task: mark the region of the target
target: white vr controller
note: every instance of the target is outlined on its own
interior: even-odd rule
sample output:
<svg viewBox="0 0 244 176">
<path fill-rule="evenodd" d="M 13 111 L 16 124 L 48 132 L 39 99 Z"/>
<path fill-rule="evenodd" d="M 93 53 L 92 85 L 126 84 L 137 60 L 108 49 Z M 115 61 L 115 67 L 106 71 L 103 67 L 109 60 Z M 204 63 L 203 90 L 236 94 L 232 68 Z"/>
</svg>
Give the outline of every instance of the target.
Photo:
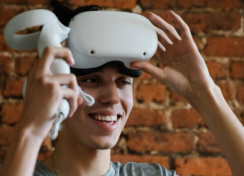
<svg viewBox="0 0 244 176">
<path fill-rule="evenodd" d="M 71 29 L 60 23 L 56 16 L 51 11 L 45 10 L 31 10 L 33 11 L 28 11 L 18 15 L 11 20 L 7 25 L 4 32 L 4 37 L 7 44 L 14 49 L 19 50 L 29 50 L 38 48 L 39 56 L 41 56 L 45 47 L 48 46 L 62 47 L 60 43 L 66 39 L 70 30 Z M 62 99 L 60 103 L 56 118 L 51 129 L 49 133 L 49 137 L 53 140 L 57 137 L 61 122 L 68 116 L 70 108 L 68 101 L 66 99 Z M 51 70 L 53 74 L 70 74 L 70 68 L 68 64 L 62 59 L 55 59 L 51 65 L 50 71 Z M 15 34 L 18 32 L 27 28 L 35 27 L 36 26 L 42 26 L 42 30 L 33 34 L 21 35 Z M 90 106 L 95 102 L 94 98 L 82 91 L 79 86 L 80 95 L 84 98 L 86 103 Z M 26 87 L 26 81 L 23 90 L 23 95 L 25 95 Z"/>
<path fill-rule="evenodd" d="M 72 72 L 78 75 L 88 74 L 96 71 L 108 63 L 113 62 L 119 62 L 121 73 L 134 77 L 140 76 L 140 71 L 130 68 L 130 63 L 136 61 L 147 61 L 153 56 L 156 51 L 158 44 L 157 36 L 155 27 L 151 24 L 149 20 L 140 15 L 126 12 L 102 11 L 96 11 L 84 12 L 76 15 L 71 21 L 68 27 L 64 26 L 58 19 L 55 14 L 47 10 L 40 9 L 25 12 L 14 17 L 7 25 L 4 32 L 4 37 L 7 44 L 14 49 L 19 50 L 28 50 L 38 48 L 39 56 L 41 56 L 43 51 L 46 46 L 51 46 L 62 47 L 60 43 L 66 39 L 67 39 L 67 47 L 70 48 L 75 60 L 75 64 L 72 68 Z M 49 135 L 51 139 L 55 139 L 57 136 L 60 124 L 67 116 L 69 112 L 69 104 L 67 100 L 63 99 L 59 107 L 55 121 Z M 55 74 L 69 74 L 70 70 L 69 65 L 62 59 L 54 59 L 50 69 Z M 35 26 L 42 26 L 41 31 L 35 33 L 24 35 L 18 35 L 17 32 Z M 80 94 L 85 100 L 86 104 L 90 106 L 94 103 L 94 98 L 84 92 L 79 87 Z M 26 82 L 24 88 L 24 93 L 25 91 Z"/>
</svg>

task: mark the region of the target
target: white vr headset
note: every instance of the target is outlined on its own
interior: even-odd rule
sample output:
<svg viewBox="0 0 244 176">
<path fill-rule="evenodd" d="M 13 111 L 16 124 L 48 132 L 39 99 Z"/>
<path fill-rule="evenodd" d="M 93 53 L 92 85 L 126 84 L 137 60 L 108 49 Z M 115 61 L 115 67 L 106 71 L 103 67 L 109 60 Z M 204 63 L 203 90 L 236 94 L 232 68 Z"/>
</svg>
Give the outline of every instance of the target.
<svg viewBox="0 0 244 176">
<path fill-rule="evenodd" d="M 140 71 L 138 70 L 130 69 L 130 63 L 134 61 L 143 60 L 145 61 L 150 59 L 154 54 L 158 45 L 156 32 L 154 27 L 149 20 L 142 16 L 137 14 L 122 12 L 100 11 L 93 11 L 91 12 L 86 12 L 76 15 L 69 25 L 71 31 L 67 40 L 67 45 L 71 50 L 75 59 L 75 65 L 71 71 L 77 73 L 87 73 L 96 71 L 102 66 L 107 63 L 116 61 L 121 64 L 120 71 L 125 74 L 134 77 L 140 76 Z"/>
<path fill-rule="evenodd" d="M 138 77 L 141 73 L 139 70 L 131 69 L 129 63 L 140 60 L 147 61 L 154 55 L 158 45 L 157 36 L 155 28 L 148 19 L 140 15 L 126 12 L 106 11 L 94 11 L 84 12 L 77 15 L 72 19 L 68 27 L 64 26 L 51 11 L 40 9 L 42 10 L 34 10 L 25 12 L 12 19 L 8 24 L 5 29 L 4 37 L 7 44 L 14 49 L 21 50 L 26 50 L 38 48 L 39 54 L 40 56 L 46 46 L 61 46 L 59 43 L 66 39 L 67 46 L 71 51 L 75 59 L 75 64 L 70 70 L 77 75 L 89 74 L 98 70 L 105 65 L 111 62 L 119 63 L 121 72 L 133 77 Z M 16 34 L 18 31 L 35 26 L 43 26 L 40 32 L 26 35 L 20 35 Z"/>
</svg>

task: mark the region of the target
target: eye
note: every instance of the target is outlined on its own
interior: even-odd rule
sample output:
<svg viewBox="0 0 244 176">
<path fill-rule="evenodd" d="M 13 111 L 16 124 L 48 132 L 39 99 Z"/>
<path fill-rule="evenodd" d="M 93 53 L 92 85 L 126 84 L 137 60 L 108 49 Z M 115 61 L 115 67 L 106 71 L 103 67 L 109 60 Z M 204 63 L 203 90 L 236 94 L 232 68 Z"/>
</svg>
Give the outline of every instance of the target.
<svg viewBox="0 0 244 176">
<path fill-rule="evenodd" d="M 83 80 L 82 81 L 82 82 L 91 83 L 99 83 L 99 80 L 96 78 L 88 78 Z"/>
<path fill-rule="evenodd" d="M 132 85 L 132 79 L 130 78 L 124 77 L 117 80 L 117 85 L 123 86 Z"/>
<path fill-rule="evenodd" d="M 79 80 L 77 80 L 79 85 L 85 85 L 89 86 L 92 85 L 96 85 L 100 83 L 101 82 L 100 79 L 95 76 L 89 77 L 91 76 L 87 77 L 81 77 L 77 79 Z"/>
<path fill-rule="evenodd" d="M 131 85 L 131 83 L 129 81 L 125 80 L 120 82 L 123 84 L 126 85 Z"/>
</svg>

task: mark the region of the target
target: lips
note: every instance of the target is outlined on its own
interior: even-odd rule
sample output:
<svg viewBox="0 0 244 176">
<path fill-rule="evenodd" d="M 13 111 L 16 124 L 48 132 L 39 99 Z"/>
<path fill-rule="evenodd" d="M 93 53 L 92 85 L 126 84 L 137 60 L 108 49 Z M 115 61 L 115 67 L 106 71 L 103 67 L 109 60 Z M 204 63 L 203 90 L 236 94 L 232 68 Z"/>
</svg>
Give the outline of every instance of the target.
<svg viewBox="0 0 244 176">
<path fill-rule="evenodd" d="M 111 116 L 107 115 L 102 115 L 92 114 L 91 117 L 96 120 L 108 122 L 112 122 L 117 121 L 118 117 L 117 115 L 109 115 Z"/>
<path fill-rule="evenodd" d="M 119 115 L 109 115 L 93 114 L 89 114 L 89 115 L 93 121 L 95 126 L 99 127 L 100 130 L 110 132 L 114 131 L 116 128 L 117 130 L 117 128 L 120 123 L 119 123 L 122 116 L 118 114 Z"/>
</svg>

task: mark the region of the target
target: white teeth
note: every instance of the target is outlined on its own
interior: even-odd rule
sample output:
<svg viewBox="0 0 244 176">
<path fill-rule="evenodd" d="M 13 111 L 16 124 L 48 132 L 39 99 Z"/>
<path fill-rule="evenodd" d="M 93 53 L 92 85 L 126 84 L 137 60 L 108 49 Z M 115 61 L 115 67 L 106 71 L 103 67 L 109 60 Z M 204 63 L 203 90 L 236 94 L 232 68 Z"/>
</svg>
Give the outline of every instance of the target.
<svg viewBox="0 0 244 176">
<path fill-rule="evenodd" d="M 109 122 L 110 121 L 112 120 L 113 119 L 109 117 L 111 116 L 106 116 L 106 118 Z"/>
<path fill-rule="evenodd" d="M 97 120 L 102 121 L 100 120 L 105 121 L 117 121 L 117 115 L 106 116 L 98 115 L 93 115 L 92 117 Z"/>
</svg>

